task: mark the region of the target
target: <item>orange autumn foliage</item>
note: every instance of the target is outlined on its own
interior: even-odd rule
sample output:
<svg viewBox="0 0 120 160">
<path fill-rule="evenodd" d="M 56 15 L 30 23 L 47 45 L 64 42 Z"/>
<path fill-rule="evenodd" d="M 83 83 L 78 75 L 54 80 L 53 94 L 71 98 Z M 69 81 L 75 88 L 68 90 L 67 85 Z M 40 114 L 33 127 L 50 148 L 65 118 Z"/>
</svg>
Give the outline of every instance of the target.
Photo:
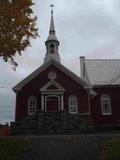
<svg viewBox="0 0 120 160">
<path fill-rule="evenodd" d="M 36 27 L 36 16 L 33 15 L 32 4 L 33 6 L 32 0 L 0 0 L 0 56 L 4 58 L 2 59 L 6 62 L 11 62 L 11 64 L 15 67 L 18 65 L 16 61 L 15 63 L 15 58 L 16 54 L 22 55 L 21 54 L 21 52 L 25 50 L 26 48 L 30 46 L 30 41 L 32 37 L 34 39 L 38 37 L 38 30 Z"/>
</svg>

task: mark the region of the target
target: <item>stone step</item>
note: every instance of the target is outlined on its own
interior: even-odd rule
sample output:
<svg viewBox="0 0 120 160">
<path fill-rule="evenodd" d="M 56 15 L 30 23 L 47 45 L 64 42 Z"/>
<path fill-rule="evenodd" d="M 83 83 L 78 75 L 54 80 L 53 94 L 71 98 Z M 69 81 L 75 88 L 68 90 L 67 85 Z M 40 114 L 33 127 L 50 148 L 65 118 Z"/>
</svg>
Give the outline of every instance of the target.
<svg viewBox="0 0 120 160">
<path fill-rule="evenodd" d="M 28 116 L 22 121 L 20 122 L 14 122 L 16 123 L 12 124 L 12 127 L 15 132 L 16 129 L 16 133 L 24 133 L 22 134 L 30 133 L 30 135 L 33 131 L 33 134 L 65 134 L 82 133 L 88 131 L 93 131 L 94 129 L 94 127 L 92 119 L 86 119 L 82 117 L 79 115 L 72 115 L 68 113 L 64 112 L 38 112 L 36 115 Z"/>
</svg>

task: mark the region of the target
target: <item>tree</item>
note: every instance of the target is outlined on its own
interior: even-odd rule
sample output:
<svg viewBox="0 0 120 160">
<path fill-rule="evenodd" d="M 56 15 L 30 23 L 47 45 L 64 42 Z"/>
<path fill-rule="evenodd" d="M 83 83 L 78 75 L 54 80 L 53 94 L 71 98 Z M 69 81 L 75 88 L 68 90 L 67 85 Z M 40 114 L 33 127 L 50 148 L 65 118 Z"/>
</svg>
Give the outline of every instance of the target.
<svg viewBox="0 0 120 160">
<path fill-rule="evenodd" d="M 36 16 L 33 15 L 32 4 L 33 6 L 32 0 L 0 0 L 0 57 L 2 57 L 5 62 L 9 62 L 16 68 L 17 64 L 18 65 L 16 61 L 15 62 L 15 57 L 17 54 L 21 55 L 21 52 L 24 51 L 27 47 L 31 46 L 30 43 L 31 38 L 35 39 L 36 38 L 38 37 L 38 30 L 36 27 Z"/>
</svg>

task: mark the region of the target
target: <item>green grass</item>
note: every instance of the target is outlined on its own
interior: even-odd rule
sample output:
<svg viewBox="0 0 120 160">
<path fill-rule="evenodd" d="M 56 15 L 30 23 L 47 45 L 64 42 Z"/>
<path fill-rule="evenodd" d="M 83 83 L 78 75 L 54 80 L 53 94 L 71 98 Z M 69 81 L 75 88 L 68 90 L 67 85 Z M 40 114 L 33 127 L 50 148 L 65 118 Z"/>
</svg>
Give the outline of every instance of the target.
<svg viewBox="0 0 120 160">
<path fill-rule="evenodd" d="M 101 160 L 120 160 L 120 138 L 116 139 L 118 138 L 114 139 L 113 139 L 103 142 L 102 145 Z"/>
<path fill-rule="evenodd" d="M 21 156 L 26 150 L 30 144 L 30 140 L 26 138 L 27 139 L 17 138 L 9 138 L 5 137 L 7 138 L 0 138 L 0 160 L 20 160 Z"/>
</svg>

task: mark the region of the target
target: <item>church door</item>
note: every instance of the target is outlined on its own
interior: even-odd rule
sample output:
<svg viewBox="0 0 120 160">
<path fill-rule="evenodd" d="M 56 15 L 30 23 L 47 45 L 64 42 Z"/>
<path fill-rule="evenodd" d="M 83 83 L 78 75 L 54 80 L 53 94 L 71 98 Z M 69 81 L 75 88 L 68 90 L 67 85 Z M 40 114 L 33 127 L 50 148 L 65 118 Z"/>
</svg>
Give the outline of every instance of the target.
<svg viewBox="0 0 120 160">
<path fill-rule="evenodd" d="M 50 111 L 53 112 L 51 111 L 55 112 L 53 111 L 58 111 L 58 107 L 59 103 L 58 101 L 59 97 L 55 96 L 47 96 L 46 99 L 46 111 Z"/>
</svg>

